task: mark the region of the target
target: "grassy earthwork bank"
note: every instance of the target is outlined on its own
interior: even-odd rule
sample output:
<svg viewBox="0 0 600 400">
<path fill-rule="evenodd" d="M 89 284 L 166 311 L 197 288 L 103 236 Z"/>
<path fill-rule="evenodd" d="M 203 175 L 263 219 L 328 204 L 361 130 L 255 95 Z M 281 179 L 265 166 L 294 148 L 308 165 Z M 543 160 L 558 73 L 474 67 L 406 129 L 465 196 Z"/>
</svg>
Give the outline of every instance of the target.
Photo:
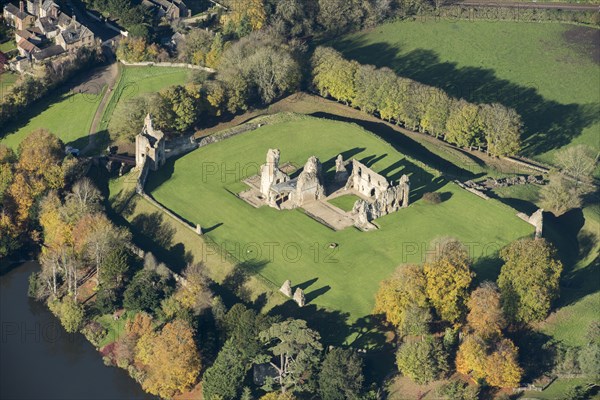
<svg viewBox="0 0 600 400">
<path fill-rule="evenodd" d="M 514 210 L 495 200 L 485 201 L 438 177 L 436 172 L 405 156 L 384 142 L 358 126 L 304 116 L 287 116 L 277 123 L 270 123 L 258 129 L 197 150 L 167 165 L 156 174 L 151 174 L 146 188 L 158 201 L 188 221 L 201 224 L 207 236 L 231 253 L 251 272 L 257 272 L 277 286 L 287 279 L 305 290 L 308 301 L 331 310 L 340 310 L 350 321 L 371 313 L 377 287 L 398 265 L 408 262 L 422 262 L 429 243 L 437 237 L 453 236 L 470 245 L 480 279 L 495 277 L 498 271 L 496 263 L 489 261 L 500 247 L 515 239 L 531 234 L 532 228 L 515 216 Z M 282 160 L 301 167 L 310 155 L 319 156 L 331 180 L 335 157 L 341 153 L 345 159 L 357 158 L 392 181 L 407 173 L 411 178 L 412 206 L 376 221 L 382 229 L 367 233 L 351 228 L 335 232 L 304 214 L 302 210 L 280 211 L 267 207 L 253 208 L 235 195 L 247 188 L 240 180 L 257 173 L 268 148 L 281 148 Z M 426 191 L 440 191 L 444 201 L 439 205 L 428 205 L 418 200 Z M 329 249 L 330 243 L 338 243 L 337 249 Z"/>
<path fill-rule="evenodd" d="M 120 78 L 114 89 L 108 104 L 103 114 L 99 129 L 104 130 L 107 128 L 113 113 L 118 103 L 147 94 L 157 92 L 169 86 L 187 83 L 193 74 L 191 70 L 184 68 L 160 67 L 150 66 L 136 67 L 119 65 L 121 72 Z"/>
<path fill-rule="evenodd" d="M 551 23 L 535 23 L 430 20 L 406 21 L 385 24 L 369 30 L 346 36 L 331 44 L 347 56 L 362 63 L 391 68 L 400 75 L 443 89 L 452 95 L 478 103 L 498 102 L 515 109 L 522 115 L 524 123 L 524 154 L 551 163 L 556 150 L 571 144 L 584 144 L 600 151 L 600 69 L 600 33 L 598 29 Z"/>
</svg>

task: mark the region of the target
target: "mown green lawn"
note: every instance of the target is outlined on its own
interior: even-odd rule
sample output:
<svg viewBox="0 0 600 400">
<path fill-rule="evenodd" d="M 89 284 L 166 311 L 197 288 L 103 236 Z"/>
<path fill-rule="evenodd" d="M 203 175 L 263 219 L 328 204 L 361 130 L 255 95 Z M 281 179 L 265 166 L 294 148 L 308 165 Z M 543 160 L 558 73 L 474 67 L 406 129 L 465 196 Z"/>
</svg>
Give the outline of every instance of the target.
<svg viewBox="0 0 600 400">
<path fill-rule="evenodd" d="M 65 144 L 71 144 L 82 149 L 87 143 L 87 137 L 95 113 L 103 94 L 91 94 L 64 92 L 51 95 L 31 105 L 26 112 L 19 116 L 14 122 L 0 128 L 0 142 L 16 149 L 20 143 L 31 131 L 42 128 L 47 129 L 62 139 Z"/>
<path fill-rule="evenodd" d="M 96 319 L 107 331 L 107 335 L 99 342 L 98 347 L 101 348 L 109 344 L 114 342 L 119 339 L 121 335 L 125 332 L 125 326 L 128 320 L 134 317 L 135 313 L 133 312 L 124 313 L 118 320 L 114 320 L 113 314 L 108 314 L 101 316 Z"/>
<path fill-rule="evenodd" d="M 0 52 L 6 53 L 15 49 L 16 49 L 16 44 L 14 40 L 9 40 L 3 43 L 0 43 Z"/>
<path fill-rule="evenodd" d="M 362 63 L 390 67 L 399 74 L 433 86 L 441 87 L 452 95 L 476 102 L 499 102 L 514 108 L 522 115 L 525 125 L 523 154 L 551 163 L 556 149 L 572 144 L 584 144 L 600 151 L 600 75 L 599 60 L 592 60 L 594 37 L 598 35 L 598 30 L 570 25 L 535 23 L 431 20 L 407 21 L 385 24 L 372 29 L 345 37 L 331 44 L 347 56 Z"/>
<path fill-rule="evenodd" d="M 555 381 L 542 392 L 532 391 L 525 391 L 523 397 L 527 399 L 552 400 L 563 399 L 568 390 L 575 386 L 585 386 L 589 383 L 589 379 L 577 378 L 568 379 L 560 378 Z M 595 394 L 591 399 L 599 399 L 600 395 Z"/>
<path fill-rule="evenodd" d="M 122 68 L 121 77 L 114 90 L 108 105 L 105 110 L 100 126 L 101 130 L 106 129 L 109 123 L 115 108 L 119 102 L 146 94 L 156 92 L 171 85 L 184 84 L 189 80 L 192 74 L 191 70 L 184 68 L 158 67 L 153 66 L 139 67 L 119 66 Z"/>
<path fill-rule="evenodd" d="M 351 211 L 353 208 L 356 201 L 360 199 L 358 196 L 351 194 L 347 195 L 345 195 L 338 197 L 337 197 L 328 201 L 331 204 L 345 211 Z"/>
<path fill-rule="evenodd" d="M 514 210 L 494 200 L 485 201 L 435 176 L 433 172 L 421 168 L 381 140 L 355 125 L 303 116 L 291 117 L 291 121 L 269 124 L 258 129 L 197 150 L 167 165 L 157 173 L 151 173 L 146 189 L 160 202 L 193 224 L 200 223 L 208 236 L 245 263 L 245 267 L 261 274 L 275 285 L 280 285 L 287 279 L 304 288 L 308 302 L 348 313 L 352 320 L 372 312 L 374 294 L 380 281 L 386 278 L 398 265 L 409 262 L 422 262 L 431 239 L 443 236 L 455 236 L 470 246 L 480 279 L 496 277 L 497 264 L 484 256 L 494 257 L 498 249 L 510 241 L 532 234 L 532 227 L 517 218 Z M 332 178 L 336 156 L 341 153 L 345 159 L 355 157 L 391 179 L 397 179 L 406 172 L 411 178 L 412 206 L 377 220 L 380 230 L 365 233 L 352 228 L 335 232 L 304 214 L 302 210 L 280 211 L 268 207 L 254 208 L 234 195 L 245 188 L 240 179 L 256 174 L 265 157 L 268 148 L 281 148 L 281 161 L 302 165 L 310 155 L 317 155 L 323 163 L 328 179 Z M 428 205 L 418 200 L 423 192 L 435 190 L 442 192 L 449 199 L 439 205 Z M 329 243 L 338 243 L 337 249 L 329 249 Z"/>
</svg>

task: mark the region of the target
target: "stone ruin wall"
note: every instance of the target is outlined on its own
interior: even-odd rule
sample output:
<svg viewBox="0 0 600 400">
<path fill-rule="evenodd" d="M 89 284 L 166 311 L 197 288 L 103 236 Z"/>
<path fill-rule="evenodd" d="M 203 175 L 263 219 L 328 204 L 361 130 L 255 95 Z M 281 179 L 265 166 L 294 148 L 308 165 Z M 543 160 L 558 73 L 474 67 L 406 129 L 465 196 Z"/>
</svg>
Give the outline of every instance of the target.
<svg viewBox="0 0 600 400">
<path fill-rule="evenodd" d="M 356 217 L 356 226 L 363 229 L 370 229 L 374 227 L 370 222 L 382 216 L 398 211 L 401 208 L 408 207 L 409 203 L 410 182 L 407 175 L 402 176 L 397 185 L 392 185 L 386 178 L 372 170 L 358 161 L 353 159 L 352 162 L 352 171 L 346 185 L 346 190 L 352 189 L 373 200 L 370 202 L 363 199 L 357 201 L 354 206 L 352 212 Z"/>
<path fill-rule="evenodd" d="M 352 170 L 345 187 L 346 190 L 353 189 L 366 197 L 379 199 L 385 191 L 389 188 L 390 184 L 384 177 L 370 169 L 365 165 L 354 159 L 352 159 Z"/>
</svg>

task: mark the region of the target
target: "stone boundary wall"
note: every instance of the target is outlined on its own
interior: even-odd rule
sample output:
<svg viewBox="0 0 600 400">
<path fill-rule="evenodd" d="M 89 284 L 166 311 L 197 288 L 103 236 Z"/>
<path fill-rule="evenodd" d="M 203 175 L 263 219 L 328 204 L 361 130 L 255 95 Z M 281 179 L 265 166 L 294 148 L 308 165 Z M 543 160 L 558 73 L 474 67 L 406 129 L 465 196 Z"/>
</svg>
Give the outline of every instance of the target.
<svg viewBox="0 0 600 400">
<path fill-rule="evenodd" d="M 455 180 L 454 183 L 455 183 L 460 187 L 482 198 L 486 200 L 488 200 L 491 198 L 482 192 L 473 188 L 467 186 L 461 182 L 457 180 Z"/>
<path fill-rule="evenodd" d="M 262 126 L 267 125 L 264 121 L 263 123 L 248 123 L 231 128 L 219 133 L 207 136 L 197 140 L 198 144 L 198 147 L 203 147 L 210 144 L 219 142 L 242 133 L 255 130 Z"/>
<path fill-rule="evenodd" d="M 198 148 L 198 143 L 193 136 L 188 136 L 165 141 L 165 158 L 167 159 L 189 152 Z"/>
<path fill-rule="evenodd" d="M 509 162 L 528 168 L 545 174 L 549 173 L 550 169 L 550 168 L 545 167 L 538 164 L 537 163 L 535 164 L 531 161 L 520 159 L 513 157 L 503 157 L 503 159 Z"/>
<path fill-rule="evenodd" d="M 202 70 L 211 73 L 215 73 L 216 70 L 206 67 L 189 64 L 183 63 L 161 62 L 154 62 L 150 61 L 144 62 L 128 62 L 124 60 L 119 60 L 123 65 L 128 66 L 147 66 L 166 67 L 181 68 L 185 68 L 197 70 Z"/>
</svg>

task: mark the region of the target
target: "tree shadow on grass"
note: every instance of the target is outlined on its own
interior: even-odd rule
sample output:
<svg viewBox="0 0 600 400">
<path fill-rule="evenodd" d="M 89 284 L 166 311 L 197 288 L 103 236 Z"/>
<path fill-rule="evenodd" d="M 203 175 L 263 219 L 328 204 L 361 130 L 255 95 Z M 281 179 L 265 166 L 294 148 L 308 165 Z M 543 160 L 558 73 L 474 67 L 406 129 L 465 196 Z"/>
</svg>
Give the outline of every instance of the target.
<svg viewBox="0 0 600 400">
<path fill-rule="evenodd" d="M 540 377 L 549 371 L 554 367 L 554 361 L 556 354 L 554 347 L 552 343 L 553 339 L 549 336 L 541 332 L 530 330 L 521 330 L 510 335 L 515 344 L 519 349 L 519 365 L 524 369 L 523 382 L 530 382 Z"/>
<path fill-rule="evenodd" d="M 233 295 L 239 299 L 247 303 L 251 303 L 251 293 L 250 289 L 246 287 L 246 283 L 252 275 L 256 275 L 260 273 L 269 262 L 266 260 L 253 260 L 249 261 L 245 261 L 235 265 L 231 272 L 230 272 L 220 285 L 230 293 L 226 295 L 231 298 Z"/>
<path fill-rule="evenodd" d="M 323 345 L 326 346 L 330 345 L 339 346 L 343 345 L 351 332 L 351 329 L 348 323 L 349 314 L 335 310 L 328 310 L 320 308 L 313 304 L 308 304 L 303 307 L 299 307 L 294 301 L 288 299 L 284 304 L 274 307 L 269 311 L 269 315 L 279 315 L 285 318 L 297 318 L 305 320 L 310 328 L 319 332 L 321 336 Z"/>
<path fill-rule="evenodd" d="M 357 124 L 363 128 L 373 133 L 391 145 L 396 150 L 430 166 L 449 175 L 471 179 L 478 177 L 470 171 L 461 168 L 430 151 L 424 146 L 405 135 L 395 130 L 383 122 L 366 121 L 364 120 L 341 116 L 324 112 L 317 112 L 310 115 L 315 117 Z M 424 169 L 422 174 L 428 174 Z"/>
<path fill-rule="evenodd" d="M 374 382 L 380 384 L 394 367 L 395 359 L 394 353 L 395 347 L 393 341 L 387 341 L 385 333 L 388 329 L 383 322 L 383 315 L 368 315 L 358 319 L 352 324 L 351 329 L 354 335 L 354 340 L 349 344 L 354 348 L 367 350 L 364 357 L 365 365 L 364 371 L 367 383 Z"/>
<path fill-rule="evenodd" d="M 163 262 L 173 271 L 177 273 L 181 273 L 189 263 L 193 262 L 193 256 L 190 251 L 186 251 L 185 247 L 183 243 L 173 243 L 175 229 L 166 222 L 163 214 L 158 211 L 153 213 L 143 213 L 136 216 L 128 226 L 133 234 L 133 240 L 134 244 L 143 249 L 152 253 L 158 260 Z"/>
<path fill-rule="evenodd" d="M 543 153 L 569 144 L 573 139 L 581 134 L 583 129 L 592 125 L 600 120 L 600 103 L 580 104 L 561 104 L 555 101 L 544 99 L 539 93 L 536 87 L 523 86 L 498 77 L 494 70 L 475 67 L 457 67 L 456 63 L 441 61 L 437 53 L 427 49 L 418 49 L 399 55 L 401 50 L 400 46 L 383 43 L 366 44 L 364 35 L 336 42 L 335 47 L 342 50 L 345 56 L 365 64 L 373 64 L 378 67 L 389 67 L 401 76 L 432 86 L 440 88 L 453 97 L 462 98 L 475 103 L 492 103 L 496 102 L 515 109 L 523 117 L 524 129 L 522 134 L 523 144 L 523 154 L 530 156 Z"/>
</svg>

